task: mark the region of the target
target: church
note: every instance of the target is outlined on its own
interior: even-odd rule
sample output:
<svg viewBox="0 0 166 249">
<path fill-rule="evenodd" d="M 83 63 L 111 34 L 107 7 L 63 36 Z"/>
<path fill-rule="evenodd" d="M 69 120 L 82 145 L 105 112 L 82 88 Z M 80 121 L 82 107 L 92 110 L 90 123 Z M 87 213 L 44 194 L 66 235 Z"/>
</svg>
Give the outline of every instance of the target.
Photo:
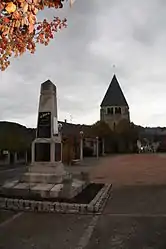
<svg viewBox="0 0 166 249">
<path fill-rule="evenodd" d="M 104 97 L 100 106 L 100 120 L 106 122 L 112 130 L 115 130 L 116 126 L 120 121 L 124 119 L 130 122 L 130 119 L 129 106 L 124 95 L 122 91 L 119 83 L 117 79 L 116 75 L 114 75 L 106 93 Z"/>
<path fill-rule="evenodd" d="M 124 95 L 116 76 L 117 75 L 114 75 L 104 97 L 100 106 L 100 120 L 103 121 L 108 124 L 112 131 L 114 131 L 119 122 L 123 120 L 128 120 L 126 121 L 130 122 L 130 119 L 129 106 Z M 94 144 L 96 144 L 96 139 L 92 137 L 86 137 L 86 129 L 91 126 L 85 125 L 78 125 L 65 122 L 61 122 L 62 126 L 62 131 L 63 137 L 70 137 L 74 138 L 77 142 L 74 147 L 75 149 L 75 155 L 76 153 L 78 158 L 79 157 L 79 153 L 76 148 L 80 147 L 79 146 L 79 136 L 81 129 L 84 133 L 84 145 L 89 147 L 94 148 Z M 108 136 L 108 139 L 105 138 L 104 142 L 105 144 L 105 151 L 109 154 L 112 150 L 113 146 L 112 142 Z M 100 143 L 100 151 L 102 151 L 102 146 Z"/>
</svg>

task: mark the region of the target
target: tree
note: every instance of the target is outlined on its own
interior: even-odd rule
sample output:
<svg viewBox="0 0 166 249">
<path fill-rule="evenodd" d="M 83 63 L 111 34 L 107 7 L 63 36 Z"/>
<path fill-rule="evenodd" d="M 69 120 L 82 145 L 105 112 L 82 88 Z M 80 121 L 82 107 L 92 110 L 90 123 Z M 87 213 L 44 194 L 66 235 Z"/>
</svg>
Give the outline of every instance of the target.
<svg viewBox="0 0 166 249">
<path fill-rule="evenodd" d="M 121 150 L 124 150 L 129 151 L 134 149 L 129 149 L 132 147 L 133 148 L 135 145 L 138 138 L 138 133 L 139 135 L 138 128 L 138 127 L 132 123 L 131 123 L 127 120 L 124 119 L 120 121 L 116 127 L 116 139 L 118 143 L 123 149 Z"/>
<path fill-rule="evenodd" d="M 127 120 L 126 119 L 122 119 L 117 125 L 115 131 L 119 134 L 123 134 L 129 131 L 130 127 L 130 122 Z"/>
<path fill-rule="evenodd" d="M 36 49 L 36 44 L 38 43 L 46 45 L 54 38 L 54 34 L 59 30 L 66 27 L 66 19 L 62 20 L 58 17 L 54 17 L 52 21 L 48 22 L 45 18 L 42 22 L 37 20 L 37 13 L 47 7 L 56 9 L 63 8 L 63 2 L 68 0 L 1 0 L 0 3 L 0 69 L 3 71 L 9 66 L 11 57 L 16 57 L 21 55 L 28 50 L 32 53 L 34 53 Z M 72 0 L 69 1 L 72 2 Z"/>
<path fill-rule="evenodd" d="M 103 121 L 97 121 L 96 123 L 89 127 L 89 129 L 87 131 L 87 135 L 94 137 L 104 138 L 111 135 L 112 132 L 108 124 Z"/>
<path fill-rule="evenodd" d="M 68 137 L 64 137 L 62 141 L 63 145 L 63 153 L 62 158 L 63 162 L 69 165 L 71 164 L 73 159 L 75 158 L 74 147 L 74 141 L 72 137 L 70 136 Z"/>
</svg>

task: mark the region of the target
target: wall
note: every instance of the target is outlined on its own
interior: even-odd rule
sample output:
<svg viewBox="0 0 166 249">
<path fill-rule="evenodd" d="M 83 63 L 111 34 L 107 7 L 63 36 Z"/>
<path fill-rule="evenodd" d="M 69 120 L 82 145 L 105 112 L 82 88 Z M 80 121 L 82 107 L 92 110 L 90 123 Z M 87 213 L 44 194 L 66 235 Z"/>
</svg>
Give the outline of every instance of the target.
<svg viewBox="0 0 166 249">
<path fill-rule="evenodd" d="M 115 126 L 123 119 L 131 120 L 130 119 L 129 111 L 128 107 L 118 106 L 105 106 L 107 107 L 102 107 L 100 111 L 100 118 L 101 120 L 106 122 L 110 127 L 113 131 L 114 130 L 114 126 Z M 115 113 L 116 108 L 120 108 L 121 112 L 121 114 L 119 113 Z M 111 107 L 113 111 L 112 113 L 108 113 L 108 109 L 110 109 Z"/>
</svg>

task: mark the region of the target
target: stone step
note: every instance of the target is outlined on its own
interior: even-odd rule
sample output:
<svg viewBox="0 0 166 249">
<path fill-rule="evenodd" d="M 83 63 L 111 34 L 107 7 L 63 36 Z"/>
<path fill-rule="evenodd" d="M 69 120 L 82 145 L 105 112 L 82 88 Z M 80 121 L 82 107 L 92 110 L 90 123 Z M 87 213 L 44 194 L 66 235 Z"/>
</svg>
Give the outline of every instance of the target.
<svg viewBox="0 0 166 249">
<path fill-rule="evenodd" d="M 15 183 L 15 185 L 11 187 L 11 185 L 5 185 L 3 188 L 3 193 L 7 195 L 9 194 L 15 196 L 20 196 L 29 197 L 30 194 L 32 198 L 34 196 L 39 196 L 43 198 L 54 198 L 58 197 L 65 198 L 69 199 L 72 198 L 81 192 L 86 186 L 85 182 L 74 179 L 71 183 L 67 184 L 67 183 L 56 184 L 44 183 L 39 183 L 35 182 L 31 183 L 27 182 L 17 182 L 19 183 L 13 182 L 13 184 Z"/>
<path fill-rule="evenodd" d="M 20 180 L 20 182 L 40 183 L 47 184 L 52 184 L 61 183 L 66 175 L 61 175 L 46 173 L 36 173 L 26 172 L 28 173 L 23 174 Z"/>
<path fill-rule="evenodd" d="M 62 190 L 60 192 L 60 197 L 65 198 L 67 195 L 69 199 L 72 198 L 78 194 L 86 187 L 86 183 L 83 181 L 77 179 L 73 179 L 72 182 L 67 184 L 67 183 L 64 184 Z"/>
<path fill-rule="evenodd" d="M 51 173 L 62 174 L 66 174 L 66 172 L 64 168 L 63 164 L 59 163 L 61 164 L 53 165 L 47 164 L 49 165 L 38 164 L 31 166 L 28 168 L 28 172 L 37 173 Z"/>
</svg>

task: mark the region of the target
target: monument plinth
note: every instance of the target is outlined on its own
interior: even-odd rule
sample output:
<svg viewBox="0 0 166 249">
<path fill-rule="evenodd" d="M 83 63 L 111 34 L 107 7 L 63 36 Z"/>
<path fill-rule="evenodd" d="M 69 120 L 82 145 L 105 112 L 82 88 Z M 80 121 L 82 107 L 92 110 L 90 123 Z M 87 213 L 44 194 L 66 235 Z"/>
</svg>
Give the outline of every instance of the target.
<svg viewBox="0 0 166 249">
<path fill-rule="evenodd" d="M 5 183 L 5 184 L 2 188 L 2 192 L 6 194 L 12 194 L 15 196 L 24 196 L 37 195 L 41 197 L 48 198 L 56 197 L 67 198 L 72 198 L 80 192 L 81 192 L 84 187 L 86 187 L 86 182 L 72 178 L 72 175 L 65 171 L 64 166 L 62 162 L 62 148 L 60 126 L 58 126 L 57 105 L 56 86 L 49 80 L 41 84 L 40 98 L 39 102 L 38 117 L 36 137 L 32 144 L 32 162 L 27 172 L 22 175 L 19 180 Z"/>
<path fill-rule="evenodd" d="M 29 169 L 29 173 L 28 171 L 23 177 L 24 182 L 26 179 L 31 182 L 50 183 L 60 183 L 63 179 L 63 177 L 68 177 L 69 175 L 64 169 L 62 162 L 62 148 L 60 128 L 58 125 L 57 110 L 57 104 L 56 87 L 52 82 L 48 80 L 41 85 L 40 98 L 39 102 L 38 117 L 36 137 L 32 144 L 32 163 Z"/>
</svg>

